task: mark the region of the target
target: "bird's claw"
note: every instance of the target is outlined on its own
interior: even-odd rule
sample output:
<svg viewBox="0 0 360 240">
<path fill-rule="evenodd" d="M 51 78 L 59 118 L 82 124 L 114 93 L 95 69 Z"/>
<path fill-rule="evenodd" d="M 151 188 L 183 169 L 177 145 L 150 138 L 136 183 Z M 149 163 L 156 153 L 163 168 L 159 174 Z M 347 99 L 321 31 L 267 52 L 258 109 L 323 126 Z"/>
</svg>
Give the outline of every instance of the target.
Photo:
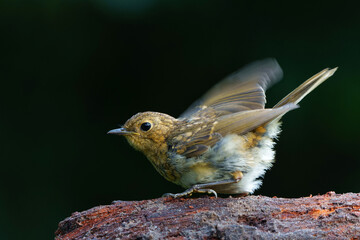
<svg viewBox="0 0 360 240">
<path fill-rule="evenodd" d="M 202 190 L 197 192 L 202 193 L 212 194 L 216 197 L 214 198 L 217 198 L 217 194 L 216 191 L 215 191 L 212 189 L 199 189 Z M 203 191 L 205 192 L 200 192 Z"/>
</svg>

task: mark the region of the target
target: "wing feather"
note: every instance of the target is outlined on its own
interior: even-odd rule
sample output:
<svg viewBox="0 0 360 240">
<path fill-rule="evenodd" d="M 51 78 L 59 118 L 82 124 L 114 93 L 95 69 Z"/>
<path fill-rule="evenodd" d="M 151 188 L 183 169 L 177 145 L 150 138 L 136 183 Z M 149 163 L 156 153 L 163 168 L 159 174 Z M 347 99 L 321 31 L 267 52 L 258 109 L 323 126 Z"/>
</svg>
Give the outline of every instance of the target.
<svg viewBox="0 0 360 240">
<path fill-rule="evenodd" d="M 266 59 L 261 61 L 255 62 L 239 70 L 226 78 L 209 90 L 206 94 L 187 109 L 179 118 L 188 118 L 197 117 L 198 112 L 208 107 L 212 108 L 216 112 L 216 116 L 220 116 L 237 112 L 258 109 L 263 109 L 266 101 L 265 96 L 265 90 L 272 84 L 280 80 L 282 76 L 282 72 L 281 68 L 275 59 Z"/>
<path fill-rule="evenodd" d="M 223 116 L 219 118 L 217 123 L 215 126 L 214 131 L 224 136 L 228 134 L 243 134 L 252 130 L 273 120 L 283 115 L 289 111 L 298 108 L 297 104 L 290 103 L 278 108 L 252 110 L 240 112 Z"/>
</svg>

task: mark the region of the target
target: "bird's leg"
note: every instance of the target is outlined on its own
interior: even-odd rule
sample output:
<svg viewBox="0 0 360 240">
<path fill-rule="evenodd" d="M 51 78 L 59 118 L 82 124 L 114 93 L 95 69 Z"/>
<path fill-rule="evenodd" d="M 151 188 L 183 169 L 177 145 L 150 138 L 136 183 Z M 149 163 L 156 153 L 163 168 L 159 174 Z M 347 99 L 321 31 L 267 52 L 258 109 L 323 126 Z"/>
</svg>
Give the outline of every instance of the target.
<svg viewBox="0 0 360 240">
<path fill-rule="evenodd" d="M 186 196 L 190 196 L 194 193 L 203 193 L 214 194 L 217 198 L 217 194 L 211 187 L 228 184 L 236 183 L 240 181 L 242 177 L 243 176 L 241 171 L 237 171 L 232 174 L 234 178 L 233 179 L 223 180 L 215 182 L 200 184 L 193 185 L 192 187 L 188 189 L 183 192 L 175 194 L 169 193 L 164 194 L 163 197 L 172 196 L 170 197 L 177 198 Z"/>
</svg>

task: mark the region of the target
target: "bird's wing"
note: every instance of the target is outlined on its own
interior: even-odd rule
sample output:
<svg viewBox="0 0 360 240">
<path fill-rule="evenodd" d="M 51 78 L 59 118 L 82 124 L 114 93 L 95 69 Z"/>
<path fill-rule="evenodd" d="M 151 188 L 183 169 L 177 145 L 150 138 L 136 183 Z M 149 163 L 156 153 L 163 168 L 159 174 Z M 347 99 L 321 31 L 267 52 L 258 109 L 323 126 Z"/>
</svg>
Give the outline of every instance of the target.
<svg viewBox="0 0 360 240">
<path fill-rule="evenodd" d="M 182 155 L 188 158 L 200 156 L 225 136 L 229 134 L 244 134 L 275 119 L 289 111 L 297 108 L 297 105 L 290 103 L 278 108 L 249 110 L 226 115 L 216 118 L 209 116 L 209 120 L 199 118 L 198 120 L 191 120 L 189 124 L 180 132 L 174 132 L 174 136 L 170 136 L 168 143 L 170 152 Z"/>
<path fill-rule="evenodd" d="M 220 117 L 214 129 L 218 133 L 224 136 L 230 133 L 237 134 L 243 134 L 248 132 L 258 127 L 268 123 L 291 110 L 298 108 L 298 104 L 290 103 L 280 107 L 276 108 L 264 109 L 260 109 L 240 112 Z"/>
<path fill-rule="evenodd" d="M 256 109 L 263 109 L 266 101 L 265 98 L 265 90 L 273 83 L 281 79 L 282 75 L 282 71 L 281 68 L 275 59 L 267 59 L 255 62 L 241 69 L 227 77 L 208 91 L 205 95 L 189 107 L 179 118 L 188 118 L 190 119 L 197 116 L 199 112 L 206 108 L 212 108 L 218 116 L 235 113 L 237 112 Z"/>
</svg>

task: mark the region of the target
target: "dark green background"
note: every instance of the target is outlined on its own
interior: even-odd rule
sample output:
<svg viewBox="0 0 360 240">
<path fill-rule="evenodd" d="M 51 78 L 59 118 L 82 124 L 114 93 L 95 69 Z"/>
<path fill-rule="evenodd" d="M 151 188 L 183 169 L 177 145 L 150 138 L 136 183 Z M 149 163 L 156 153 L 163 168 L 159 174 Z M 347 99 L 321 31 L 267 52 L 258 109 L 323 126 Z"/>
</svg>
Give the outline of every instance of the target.
<svg viewBox="0 0 360 240">
<path fill-rule="evenodd" d="M 342 1 L 283 2 L 265 1 L 261 2 L 239 1 L 195 1 L 137 0 L 47 1 L 13 0 L 0 2 L 1 50 L 0 54 L 1 104 L 0 130 L 1 134 L 0 203 L 0 239 L 52 239 L 58 223 L 75 211 L 82 211 L 98 205 L 110 204 L 114 200 L 135 200 L 156 198 L 167 192 L 177 192 L 183 190 L 160 176 L 142 154 L 133 150 L 123 138 L 106 135 L 107 130 L 115 128 L 137 112 L 149 110 L 164 112 L 176 117 L 221 78 L 247 63 L 267 57 L 276 57 L 284 71 L 284 79 L 267 92 L 270 107 L 309 77 L 326 67 L 340 67 L 336 74 L 301 102 L 301 108 L 284 116 L 283 132 L 277 145 L 277 162 L 265 176 L 263 187 L 255 193 L 269 196 L 297 197 L 326 192 L 332 190 L 339 193 L 360 191 L 359 179 L 360 165 L 357 151 L 359 147 L 360 93 L 360 32 L 357 7 Z"/>
</svg>

